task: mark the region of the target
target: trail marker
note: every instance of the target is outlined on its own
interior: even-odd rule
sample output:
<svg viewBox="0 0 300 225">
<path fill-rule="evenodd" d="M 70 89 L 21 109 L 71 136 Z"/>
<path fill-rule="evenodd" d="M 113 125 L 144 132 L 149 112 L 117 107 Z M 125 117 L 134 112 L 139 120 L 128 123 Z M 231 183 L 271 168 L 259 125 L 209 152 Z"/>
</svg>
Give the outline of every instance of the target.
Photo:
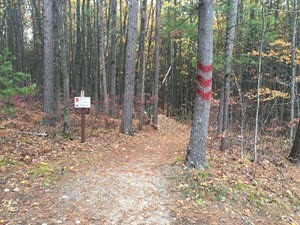
<svg viewBox="0 0 300 225">
<path fill-rule="evenodd" d="M 74 98 L 74 102 L 75 108 L 77 108 L 81 109 L 81 143 L 84 143 L 86 138 L 85 137 L 86 121 L 85 117 L 87 108 L 91 108 L 91 98 L 89 97 L 84 97 L 85 93 L 84 91 L 81 91 L 81 97 L 76 97 Z"/>
</svg>

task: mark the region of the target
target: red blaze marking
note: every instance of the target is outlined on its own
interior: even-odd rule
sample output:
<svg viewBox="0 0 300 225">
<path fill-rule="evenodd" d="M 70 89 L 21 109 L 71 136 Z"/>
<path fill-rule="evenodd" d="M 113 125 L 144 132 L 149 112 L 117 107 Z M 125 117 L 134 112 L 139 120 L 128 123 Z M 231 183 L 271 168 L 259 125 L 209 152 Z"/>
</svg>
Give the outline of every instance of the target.
<svg viewBox="0 0 300 225">
<path fill-rule="evenodd" d="M 207 80 L 205 80 L 202 76 L 198 75 L 197 78 L 198 82 L 204 87 L 207 87 L 211 85 L 213 78 L 211 78 Z"/>
<path fill-rule="evenodd" d="M 197 90 L 198 95 L 204 100 L 209 101 L 211 97 L 212 91 L 211 90 L 207 92 L 205 92 L 201 90 Z"/>
<path fill-rule="evenodd" d="M 208 66 L 204 66 L 199 60 L 198 65 L 198 69 L 202 71 L 203 72 L 207 73 L 212 71 L 213 67 L 213 65 L 212 64 Z"/>
<path fill-rule="evenodd" d="M 78 102 L 79 102 L 79 98 L 76 98 L 75 101 Z"/>
</svg>

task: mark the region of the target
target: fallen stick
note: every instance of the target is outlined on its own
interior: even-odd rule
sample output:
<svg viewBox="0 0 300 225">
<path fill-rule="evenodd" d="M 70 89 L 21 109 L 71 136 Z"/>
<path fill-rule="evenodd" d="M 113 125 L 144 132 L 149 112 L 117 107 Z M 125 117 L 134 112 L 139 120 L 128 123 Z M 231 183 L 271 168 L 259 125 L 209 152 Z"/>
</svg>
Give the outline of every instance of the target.
<svg viewBox="0 0 300 225">
<path fill-rule="evenodd" d="M 45 137 L 49 135 L 45 133 L 39 133 L 29 132 L 21 131 L 18 133 L 25 134 L 38 136 L 43 137 Z"/>
</svg>

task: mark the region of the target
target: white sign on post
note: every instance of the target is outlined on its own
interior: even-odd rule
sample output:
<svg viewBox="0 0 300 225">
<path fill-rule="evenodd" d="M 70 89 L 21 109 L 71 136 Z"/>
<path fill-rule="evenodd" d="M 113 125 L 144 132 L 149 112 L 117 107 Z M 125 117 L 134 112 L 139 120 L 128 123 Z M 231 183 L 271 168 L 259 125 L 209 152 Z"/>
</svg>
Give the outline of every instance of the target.
<svg viewBox="0 0 300 225">
<path fill-rule="evenodd" d="M 75 97 L 74 102 L 75 108 L 91 108 L 91 98 L 89 97 Z"/>
</svg>

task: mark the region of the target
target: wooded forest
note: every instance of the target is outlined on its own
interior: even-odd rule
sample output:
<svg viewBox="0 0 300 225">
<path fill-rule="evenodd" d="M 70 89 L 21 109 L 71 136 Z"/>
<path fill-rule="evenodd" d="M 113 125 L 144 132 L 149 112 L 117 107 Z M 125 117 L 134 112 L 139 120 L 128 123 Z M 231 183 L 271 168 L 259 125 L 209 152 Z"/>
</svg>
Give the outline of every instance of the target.
<svg viewBox="0 0 300 225">
<path fill-rule="evenodd" d="M 299 72 L 300 56 L 299 4 L 297 0 L 76 0 L 0 0 L 0 135 L 0 149 L 10 142 L 5 140 L 10 135 L 2 133 L 12 126 L 5 123 L 24 120 L 23 114 L 27 113 L 28 128 L 39 114 L 34 130 L 14 128 L 20 133 L 39 138 L 45 134 L 48 139 L 53 128 L 63 138 L 70 141 L 78 138 L 80 113 L 87 113 L 88 138 L 92 144 L 93 131 L 104 128 L 103 132 L 110 132 L 111 127 L 117 127 L 117 132 L 111 135 L 127 143 L 125 138 L 136 138 L 139 142 L 139 135 L 149 132 L 157 138 L 158 149 L 163 149 L 162 132 L 169 128 L 168 143 L 173 146 L 171 141 L 177 128 L 167 126 L 169 119 L 187 127 L 183 136 L 188 133 L 187 141 L 181 150 L 184 158 L 182 167 L 204 171 L 213 166 L 212 152 L 220 159 L 234 152 L 236 160 L 248 158 L 253 168 L 274 157 L 276 166 L 281 165 L 275 158 L 289 162 L 294 173 L 298 174 L 300 161 L 300 77 Z M 91 97 L 92 107 L 83 111 L 74 108 L 74 98 L 80 96 L 83 90 L 86 97 Z M 27 149 L 19 153 L 22 160 L 34 162 Z M 293 193 L 297 202 L 294 214 L 299 213 L 299 195 Z M 6 162 L 4 150 L 0 162 Z M 121 224 L 112 222 L 95 224 Z"/>
</svg>

